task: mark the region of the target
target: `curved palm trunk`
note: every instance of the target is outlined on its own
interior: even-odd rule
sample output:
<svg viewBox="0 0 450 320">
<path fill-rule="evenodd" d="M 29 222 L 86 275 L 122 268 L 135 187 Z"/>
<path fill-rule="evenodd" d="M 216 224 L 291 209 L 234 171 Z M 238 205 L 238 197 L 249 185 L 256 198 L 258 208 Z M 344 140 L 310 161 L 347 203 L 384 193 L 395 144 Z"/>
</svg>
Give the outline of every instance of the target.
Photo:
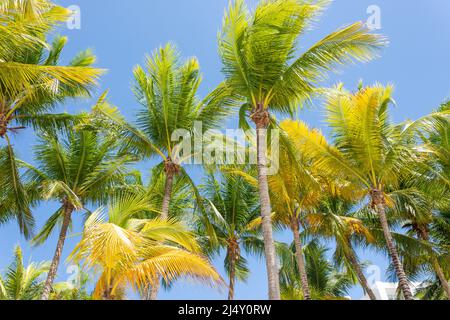
<svg viewBox="0 0 450 320">
<path fill-rule="evenodd" d="M 261 208 L 262 224 L 265 252 L 268 281 L 269 299 L 272 300 L 281 300 L 280 294 L 279 275 L 274 241 L 273 236 L 273 232 L 271 216 L 271 207 L 267 174 L 267 161 L 266 157 L 267 149 L 267 129 L 269 122 L 269 117 L 268 112 L 263 109 L 261 104 L 253 115 L 252 118 L 256 125 L 257 137 L 257 151 L 258 173 L 258 180 Z"/>
<path fill-rule="evenodd" d="M 236 273 L 236 258 L 235 254 L 231 253 L 230 258 L 230 264 L 229 287 L 228 300 L 234 300 Z"/>
<path fill-rule="evenodd" d="M 403 293 L 405 300 L 414 300 L 411 291 L 404 269 L 399 257 L 398 252 L 393 240 L 388 223 L 385 212 L 384 202 L 384 196 L 382 192 L 378 190 L 372 190 L 371 193 L 372 202 L 378 214 L 383 231 L 384 235 L 387 245 L 389 254 L 396 272 L 397 277 L 399 281 L 399 286 Z"/>
<path fill-rule="evenodd" d="M 440 266 L 438 259 L 434 256 L 432 256 L 432 264 L 436 274 L 439 280 L 446 295 L 448 300 L 450 300 L 450 289 L 449 284 L 441 267 Z M 418 226 L 418 234 L 420 238 L 426 241 L 429 241 L 429 234 L 427 228 L 428 227 Z"/>
<path fill-rule="evenodd" d="M 354 252 L 350 244 L 350 249 L 348 253 L 346 254 L 349 261 L 357 275 L 359 282 L 363 289 L 365 293 L 369 296 L 371 300 L 377 300 L 377 299 L 373 291 L 369 286 L 366 278 L 364 274 L 360 265 L 357 260 Z"/>
<path fill-rule="evenodd" d="M 46 281 L 44 286 L 42 295 L 41 300 L 48 300 L 57 271 L 60 261 L 68 229 L 70 224 L 72 214 L 74 210 L 74 206 L 66 202 L 64 205 L 64 217 L 55 253 L 50 267 Z"/>
<path fill-rule="evenodd" d="M 300 276 L 303 295 L 305 300 L 311 300 L 311 296 L 308 281 L 305 262 L 303 254 L 303 249 L 300 237 L 298 221 L 294 217 L 292 224 L 292 230 L 294 238 L 295 248 L 295 252 L 297 263 L 298 269 Z"/>
<path fill-rule="evenodd" d="M 439 264 L 438 260 L 434 256 L 433 261 L 433 266 L 438 277 L 440 281 L 444 291 L 446 295 L 448 300 L 450 300 L 450 289 L 449 284 L 442 269 Z"/>
<path fill-rule="evenodd" d="M 165 167 L 166 177 L 164 195 L 163 197 L 161 215 L 161 219 L 166 220 L 169 218 L 169 209 L 172 191 L 174 179 L 174 173 L 166 168 L 170 165 L 168 165 L 166 161 Z M 145 296 L 145 300 L 157 300 L 158 292 L 159 294 L 160 284 L 159 282 L 153 285 L 149 285 L 146 291 Z M 172 164 L 174 163 L 169 162 Z"/>
</svg>

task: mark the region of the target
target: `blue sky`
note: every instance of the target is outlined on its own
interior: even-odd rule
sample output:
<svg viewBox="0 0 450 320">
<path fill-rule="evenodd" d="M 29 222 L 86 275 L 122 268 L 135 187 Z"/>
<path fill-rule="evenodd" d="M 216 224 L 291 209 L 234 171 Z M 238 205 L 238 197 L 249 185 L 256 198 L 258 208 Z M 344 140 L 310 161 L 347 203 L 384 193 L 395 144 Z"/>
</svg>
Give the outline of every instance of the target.
<svg viewBox="0 0 450 320">
<path fill-rule="evenodd" d="M 110 0 L 106 1 L 78 0 L 54 0 L 59 4 L 66 6 L 77 5 L 81 8 L 81 30 L 62 29 L 60 33 L 70 37 L 63 59 L 67 61 L 78 51 L 85 48 L 92 48 L 98 57 L 98 66 L 109 70 L 101 81 L 101 85 L 93 99 L 68 103 L 60 108 L 73 113 L 88 109 L 103 90 L 110 89 L 110 101 L 119 107 L 131 121 L 137 106 L 131 91 L 132 67 L 143 62 L 145 55 L 157 47 L 169 41 L 176 43 L 184 56 L 198 56 L 204 75 L 204 80 L 200 93 L 204 95 L 222 81 L 221 66 L 217 51 L 217 35 L 227 0 Z M 395 121 L 417 118 L 428 113 L 450 96 L 450 64 L 449 60 L 450 44 L 450 2 L 446 0 L 336 0 L 326 12 L 315 29 L 306 35 L 300 43 L 301 48 L 305 48 L 339 27 L 357 21 L 366 21 L 369 16 L 366 11 L 369 6 L 375 4 L 381 8 L 381 33 L 389 37 L 390 45 L 384 51 L 380 59 L 370 63 L 346 67 L 339 75 L 333 75 L 327 84 L 342 82 L 350 89 L 354 88 L 361 78 L 367 85 L 376 82 L 393 83 L 396 89 L 395 98 L 397 105 L 391 112 Z M 51 259 L 56 245 L 56 233 L 44 246 L 33 248 L 20 236 L 16 224 L 13 222 L 0 226 L 0 270 L 4 269 L 11 261 L 13 246 L 21 244 L 25 252 L 25 258 L 38 261 Z M 246 284 L 237 284 L 236 297 L 240 299 L 266 299 L 267 292 L 264 262 L 250 257 L 252 274 Z M 217 299 L 226 298 L 226 293 L 181 281 L 169 292 L 161 293 L 161 299 Z M 16 136 L 15 141 L 19 156 L 31 162 L 31 152 L 34 141 L 31 132 L 25 131 Z M 322 127 L 322 108 L 319 104 L 310 110 L 302 110 L 298 116 L 315 126 Z M 55 211 L 57 203 L 45 203 L 34 211 L 38 227 Z M 74 228 L 66 244 L 63 256 L 67 256 L 74 247 L 81 229 L 81 215 L 74 218 Z M 373 252 L 358 252 L 363 260 L 368 260 L 382 268 L 381 277 L 385 280 L 386 259 Z M 70 275 L 66 273 L 67 265 L 61 264 L 58 280 L 65 281 Z M 352 298 L 358 299 L 362 293 L 358 287 L 351 290 Z M 290 235 L 278 234 L 277 239 L 290 242 Z M 230 120 L 229 126 L 236 126 L 236 118 Z M 247 0 L 251 7 L 257 0 Z M 221 260 L 216 263 L 221 272 Z M 196 169 L 196 179 L 200 178 Z"/>
</svg>

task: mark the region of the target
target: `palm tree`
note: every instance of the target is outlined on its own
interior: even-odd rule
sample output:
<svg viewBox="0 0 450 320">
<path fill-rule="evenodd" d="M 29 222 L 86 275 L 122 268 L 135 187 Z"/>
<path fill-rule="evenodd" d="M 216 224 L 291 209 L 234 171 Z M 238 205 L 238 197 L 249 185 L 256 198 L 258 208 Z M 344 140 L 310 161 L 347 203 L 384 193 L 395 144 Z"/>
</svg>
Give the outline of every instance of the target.
<svg viewBox="0 0 450 320">
<path fill-rule="evenodd" d="M 111 188 L 110 195 L 114 196 L 118 193 L 125 193 L 136 196 L 145 194 L 149 201 L 157 210 L 142 212 L 134 218 L 147 219 L 154 219 L 161 216 L 161 212 L 160 208 L 164 198 L 165 184 L 166 180 L 162 165 L 158 165 L 151 170 L 151 174 L 148 184 L 144 183 L 141 173 L 138 171 L 131 171 L 125 178 L 126 184 L 115 185 Z M 187 176 L 177 176 L 174 180 L 171 195 L 169 210 L 169 217 L 186 223 L 187 225 L 191 225 L 194 218 L 194 203 L 192 197 L 194 190 L 187 180 Z M 146 300 L 156 300 L 160 285 L 154 285 L 146 287 L 141 294 L 142 298 Z M 171 283 L 163 283 L 168 289 Z"/>
<path fill-rule="evenodd" d="M 2 102 L 8 104 L 13 111 L 2 115 L 7 124 L 12 113 L 21 107 L 30 108 L 29 102 L 35 99 L 39 101 L 44 98 L 48 100 L 50 95 L 59 96 L 63 92 L 72 94 L 83 92 L 91 85 L 95 83 L 95 79 L 99 74 L 99 70 L 89 67 L 96 59 L 86 51 L 76 58 L 70 66 L 60 66 L 56 64 L 67 39 L 62 37 L 57 37 L 52 45 L 47 44 L 46 35 L 61 23 L 66 22 L 71 13 L 68 9 L 58 6 L 47 0 L 40 1 L 32 0 L 6 0 L 0 6 L 0 17 L 1 21 L 0 36 L 1 41 L 0 52 L 0 84 L 2 95 Z M 3 126 L 1 133 L 6 129 Z"/>
<path fill-rule="evenodd" d="M 125 192 L 112 197 L 106 213 L 101 208 L 96 211 L 87 219 L 82 239 L 71 254 L 70 259 L 79 262 L 83 262 L 87 267 L 100 269 L 101 274 L 94 291 L 94 299 L 114 300 L 122 297 L 127 284 L 132 285 L 136 290 L 142 292 L 149 284 L 154 285 L 159 283 L 161 276 L 167 283 L 182 276 L 190 277 L 214 285 L 221 284 L 222 280 L 219 275 L 204 257 L 200 256 L 200 248 L 193 234 L 182 225 L 174 220 L 160 219 L 143 219 L 137 218 L 143 213 L 156 210 L 155 206 L 146 193 L 134 194 Z"/>
<path fill-rule="evenodd" d="M 327 36 L 297 57 L 296 52 L 298 39 L 325 8 L 328 1 L 280 0 L 261 1 L 252 15 L 248 10 L 244 0 L 231 1 L 224 18 L 222 30 L 219 35 L 219 49 L 222 60 L 227 86 L 233 90 L 233 96 L 240 97 L 236 102 L 240 107 L 240 126 L 249 129 L 246 119 L 247 114 L 256 125 L 257 141 L 258 177 L 266 255 L 266 259 L 270 299 L 279 299 L 279 281 L 272 230 L 271 211 L 267 173 L 266 147 L 267 129 L 272 120 L 270 112 L 275 112 L 292 114 L 300 103 L 309 100 L 315 91 L 315 86 L 334 66 L 348 63 L 352 61 L 369 61 L 379 48 L 385 44 L 385 40 L 377 35 L 370 34 L 363 23 L 356 23 L 341 29 Z"/>
<path fill-rule="evenodd" d="M 22 251 L 20 247 L 16 245 L 14 252 L 14 261 L 8 268 L 4 276 L 0 278 L 0 300 L 35 300 L 39 299 L 44 284 L 40 280 L 41 276 L 48 272 L 49 267 L 49 263 L 32 263 L 27 266 L 24 265 Z"/>
<path fill-rule="evenodd" d="M 109 107 L 105 104 L 98 106 L 94 109 L 95 121 L 100 121 L 102 127 L 113 130 L 123 142 L 123 149 L 135 153 L 143 158 L 149 158 L 156 155 L 161 159 L 166 178 L 164 196 L 162 204 L 161 217 L 167 220 L 174 177 L 180 174 L 187 175 L 181 165 L 184 160 L 188 160 L 194 153 L 181 155 L 180 141 L 173 141 L 173 134 L 178 130 L 187 130 L 190 134 L 194 134 L 195 122 L 200 122 L 204 131 L 216 126 L 220 120 L 228 114 L 225 107 L 229 94 L 227 88 L 222 84 L 203 100 L 198 100 L 197 93 L 201 80 L 201 76 L 197 59 L 193 58 L 181 63 L 176 47 L 170 43 L 165 46 L 155 50 L 152 56 L 147 58 L 145 68 L 140 66 L 135 68 L 134 75 L 136 84 L 134 90 L 137 101 L 141 104 L 142 108 L 137 116 L 136 126 L 126 121 L 118 112 L 116 108 Z"/>
<path fill-rule="evenodd" d="M 201 101 L 197 96 L 198 90 L 201 80 L 201 76 L 198 62 L 196 58 L 192 58 L 182 63 L 174 45 L 168 43 L 165 47 L 161 47 L 154 52 L 152 56 L 147 58 L 145 68 L 140 66 L 135 68 L 134 75 L 136 84 L 134 90 L 137 101 L 143 106 L 137 117 L 136 126 L 128 122 L 118 113 L 117 109 L 103 105 L 93 110 L 96 115 L 94 121 L 100 121 L 100 126 L 114 131 L 123 142 L 123 150 L 134 153 L 143 158 L 150 158 L 156 155 L 162 160 L 162 165 L 165 175 L 165 185 L 161 213 L 161 219 L 168 219 L 171 195 L 175 177 L 181 174 L 191 185 L 198 197 L 196 187 L 182 166 L 182 162 L 203 155 L 203 150 L 185 151 L 190 154 L 182 154 L 183 141 L 173 141 L 174 133 L 184 131 L 187 135 L 183 139 L 190 138 L 196 134 L 200 134 L 217 126 L 220 120 L 228 114 L 227 104 L 230 96 L 229 90 L 222 84 Z M 159 288 L 154 288 L 154 298 Z M 195 123 L 201 124 L 201 128 L 196 128 Z"/>
<path fill-rule="evenodd" d="M 338 197 L 355 198 L 355 190 L 344 183 L 337 181 L 332 181 L 332 177 L 323 177 L 320 172 L 315 166 L 315 159 L 306 153 L 302 144 L 296 138 L 296 131 L 303 132 L 308 129 L 307 124 L 297 121 L 288 120 L 281 122 L 280 127 L 284 132 L 281 140 L 280 151 L 280 161 L 283 165 L 276 175 L 269 177 L 269 184 L 272 195 L 272 202 L 276 212 L 275 219 L 290 228 L 293 233 L 298 267 L 304 299 L 309 300 L 311 296 L 309 287 L 300 234 L 300 225 L 304 227 L 305 231 L 336 240 L 339 251 L 344 252 L 344 256 L 356 273 L 364 289 L 373 300 L 375 296 L 369 287 L 350 242 L 350 237 L 354 234 L 363 234 L 370 238 L 370 234 L 360 221 L 356 219 L 339 215 L 338 209 L 343 209 L 342 204 L 347 204 L 347 210 L 350 202 L 339 201 Z M 320 131 L 312 132 L 320 137 Z"/>
<path fill-rule="evenodd" d="M 276 174 L 269 177 L 269 185 L 271 193 L 271 200 L 274 211 L 275 211 L 274 220 L 289 228 L 293 235 L 298 270 L 300 277 L 304 300 L 310 300 L 311 298 L 303 252 L 303 246 L 300 235 L 300 229 L 301 225 L 305 226 L 305 217 L 320 201 L 323 195 L 322 184 L 319 174 L 315 169 L 313 159 L 303 152 L 291 137 L 287 131 L 285 131 L 280 143 L 279 160 L 282 165 Z M 286 121 L 280 124 L 281 130 L 292 122 Z"/>
<path fill-rule="evenodd" d="M 355 184 L 371 198 L 371 206 L 378 215 L 389 253 L 405 298 L 410 301 L 413 297 L 386 217 L 386 204 L 393 201 L 386 196 L 386 189 L 398 189 L 398 181 L 400 170 L 414 172 L 421 162 L 421 153 L 424 149 L 414 146 L 412 137 L 422 123 L 428 123 L 435 118 L 440 118 L 443 114 L 432 114 L 407 125 L 394 125 L 389 122 L 389 105 L 392 100 L 392 86 L 373 85 L 375 86 L 362 88 L 353 94 L 346 92 L 340 85 L 330 94 L 327 103 L 327 120 L 332 129 L 335 146 L 330 146 L 322 135 L 318 135 L 308 130 L 297 133 L 296 139 L 304 145 L 306 152 L 316 157 L 318 169 L 322 171 L 324 175 L 336 176 Z"/>
<path fill-rule="evenodd" d="M 428 250 L 415 250 L 413 256 L 408 252 L 404 253 L 408 260 L 408 265 L 404 267 L 409 274 L 413 274 L 427 270 L 431 271 L 438 278 L 447 299 L 450 299 L 450 289 L 445 270 L 441 266 L 441 261 L 445 261 L 450 253 L 447 247 L 449 233 L 445 231 L 448 224 L 444 211 L 448 208 L 449 201 L 445 195 L 448 191 L 440 183 L 436 183 L 436 187 L 430 185 L 424 188 L 420 180 L 424 178 L 419 175 L 417 179 L 400 180 L 400 188 L 388 194 L 394 202 L 393 208 L 388 208 L 388 213 L 399 221 L 408 236 L 416 238 L 429 246 Z M 448 262 L 442 264 L 448 268 Z"/>
<path fill-rule="evenodd" d="M 355 284 L 352 276 L 349 272 L 345 272 L 341 270 L 336 270 L 332 264 L 327 259 L 327 253 L 328 249 L 314 240 L 305 246 L 304 251 L 307 268 L 306 268 L 308 280 L 311 288 L 311 298 L 315 300 L 347 300 L 349 290 Z M 286 244 L 280 247 L 282 266 L 280 274 L 281 280 L 282 300 L 304 300 L 303 291 L 301 288 L 301 281 L 297 271 L 295 254 L 292 247 L 290 249 Z"/>
<path fill-rule="evenodd" d="M 72 215 L 75 211 L 86 210 L 86 204 L 104 203 L 109 194 L 108 189 L 115 184 L 120 184 L 125 182 L 123 175 L 127 170 L 125 166 L 133 160 L 129 155 L 119 155 L 115 150 L 118 142 L 106 139 L 99 133 L 92 131 L 81 130 L 54 135 L 42 132 L 40 144 L 36 148 L 35 159 L 37 163 L 36 167 L 23 163 L 22 165 L 28 168 L 26 175 L 35 192 L 34 198 L 49 200 L 56 200 L 61 202 L 61 207 L 48 219 L 41 232 L 32 240 L 36 245 L 45 242 L 57 224 L 62 223 L 55 252 L 42 296 L 43 301 L 48 299 L 60 260 L 67 233 L 72 219 Z"/>
<path fill-rule="evenodd" d="M 373 242 L 374 239 L 369 230 L 360 219 L 349 216 L 348 214 L 354 204 L 350 201 L 346 201 L 335 196 L 330 195 L 325 199 L 323 199 L 317 208 L 314 213 L 309 213 L 307 217 L 309 224 L 308 231 L 314 235 L 326 239 L 333 239 L 336 244 L 335 257 L 341 265 L 343 261 L 348 267 L 347 269 L 355 271 L 360 284 L 363 288 L 364 292 L 369 296 L 371 300 L 378 300 L 370 287 L 364 274 L 362 268 L 355 251 L 351 240 L 356 237 L 360 237 L 369 242 Z"/>
<path fill-rule="evenodd" d="M 443 255 L 448 254 L 447 244 L 449 243 L 450 234 L 445 227 L 449 225 L 448 215 L 450 206 L 450 200 L 448 196 L 450 185 L 450 124 L 447 118 L 438 118 L 432 125 L 421 132 L 421 141 L 431 152 L 431 156 L 425 169 L 424 175 L 419 177 L 419 181 L 413 178 L 412 183 L 416 182 L 421 190 L 420 194 L 425 193 L 425 198 L 429 198 L 428 205 L 431 201 L 431 206 L 427 206 L 424 210 L 420 210 L 424 206 L 407 206 L 403 212 L 409 213 L 408 217 L 410 221 L 409 225 L 419 238 L 425 241 L 432 241 L 436 242 L 444 253 Z M 447 298 L 450 299 L 450 288 L 448 280 L 450 276 L 450 271 L 445 272 L 442 268 L 437 257 L 432 253 L 431 255 L 432 265 L 438 279 Z M 441 105 L 435 112 L 449 114 L 450 110 L 450 100 Z M 421 219 L 425 210 L 427 219 Z M 416 214 L 415 209 L 418 209 L 419 214 Z M 430 212 L 430 207 L 434 212 Z"/>
<path fill-rule="evenodd" d="M 235 296 L 235 288 L 236 280 L 242 281 L 246 280 L 250 272 L 248 268 L 247 261 L 243 255 L 243 251 L 250 253 L 259 253 L 263 245 L 258 233 L 258 229 L 260 222 L 258 199 L 257 191 L 254 186 L 246 182 L 244 178 L 228 174 L 223 174 L 217 177 L 213 174 L 209 174 L 207 181 L 201 188 L 204 192 L 205 198 L 205 214 L 200 215 L 198 222 L 198 232 L 204 240 L 200 242 L 203 248 L 207 248 L 209 255 L 219 255 L 222 250 L 226 250 L 226 256 L 224 262 L 225 268 L 229 277 L 229 287 L 228 299 L 233 300 Z"/>
<path fill-rule="evenodd" d="M 60 57 L 67 41 L 67 37 L 56 37 L 51 44 L 47 43 L 46 35 L 60 23 L 66 21 L 71 11 L 55 5 L 51 1 L 21 0 L 7 0 L 0 5 L 0 37 L 1 41 L 0 50 L 0 137 L 6 141 L 5 146 L 0 146 L 0 164 L 1 170 L 0 181 L 0 215 L 6 218 L 15 217 L 18 221 L 21 230 L 27 237 L 31 236 L 34 221 L 29 208 L 29 201 L 26 190 L 21 181 L 21 176 L 16 161 L 15 153 L 11 139 L 11 134 L 28 126 L 50 129 L 51 128 L 66 126 L 74 122 L 78 117 L 65 114 L 47 114 L 56 104 L 64 101 L 68 98 L 89 96 L 91 89 L 96 85 L 96 81 L 102 71 L 91 67 L 95 60 L 95 56 L 89 51 L 80 52 L 67 66 L 59 65 Z"/>
</svg>

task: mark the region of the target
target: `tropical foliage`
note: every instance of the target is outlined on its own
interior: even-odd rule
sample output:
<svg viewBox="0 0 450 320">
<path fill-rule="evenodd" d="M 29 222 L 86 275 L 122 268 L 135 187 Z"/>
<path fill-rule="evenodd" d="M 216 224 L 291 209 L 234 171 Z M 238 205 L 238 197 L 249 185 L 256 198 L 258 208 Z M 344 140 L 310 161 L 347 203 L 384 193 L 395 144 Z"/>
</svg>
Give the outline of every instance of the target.
<svg viewBox="0 0 450 320">
<path fill-rule="evenodd" d="M 162 276 L 167 283 L 182 276 L 186 276 L 220 286 L 221 278 L 205 258 L 200 255 L 200 249 L 193 234 L 176 221 L 163 219 L 143 219 L 138 216 L 144 212 L 155 210 L 146 193 L 136 194 L 123 193 L 113 198 L 108 206 L 107 214 L 101 208 L 92 213 L 86 222 L 82 238 L 72 254 L 73 259 L 77 262 L 84 262 L 86 267 L 99 269 L 101 273 L 94 291 L 94 298 L 111 300 L 120 299 L 123 295 L 127 284 L 131 284 L 136 290 L 143 290 L 149 284 L 153 285 L 160 281 L 158 276 Z"/>
<path fill-rule="evenodd" d="M 60 57 L 67 42 L 67 37 L 57 37 L 50 43 L 46 35 L 70 17 L 70 11 L 48 1 L 24 0 L 7 0 L 0 3 L 0 37 L 1 41 L 0 54 L 0 137 L 6 142 L 0 146 L 1 183 L 0 187 L 3 191 L 0 199 L 2 199 L 0 208 L 3 218 L 14 218 L 18 221 L 21 231 L 27 236 L 31 235 L 34 223 L 26 190 L 21 181 L 21 176 L 10 135 L 30 126 L 48 130 L 67 126 L 77 121 L 78 116 L 48 113 L 59 103 L 75 97 L 88 97 L 102 71 L 92 67 L 96 59 L 90 51 L 81 51 L 67 66 L 60 65 Z"/>
<path fill-rule="evenodd" d="M 265 259 L 269 299 L 302 300 L 348 300 L 351 288 L 359 285 L 371 300 L 379 299 L 365 270 L 370 261 L 363 261 L 362 249 L 388 256 L 387 277 L 398 284 L 399 299 L 450 299 L 450 101 L 420 119 L 397 123 L 391 120 L 391 108 L 394 103 L 394 86 L 377 83 L 350 91 L 341 84 L 325 89 L 320 82 L 344 65 L 373 60 L 388 43 L 385 37 L 373 33 L 362 23 L 353 23 L 324 37 L 306 50 L 299 51 L 299 42 L 330 3 L 325 0 L 261 0 L 251 12 L 243 0 L 230 0 L 217 41 L 224 80 L 201 98 L 202 76 L 197 58 L 182 59 L 174 43 L 159 47 L 133 70 L 134 82 L 132 92 L 140 109 L 132 119 L 125 117 L 104 92 L 90 112 L 77 114 L 57 113 L 58 106 L 73 98 L 90 97 L 103 71 L 94 67 L 95 57 L 90 51 L 82 51 L 66 65 L 62 63 L 67 37 L 52 36 L 55 29 L 69 18 L 71 12 L 47 0 L 3 0 L 0 7 L 0 225 L 12 220 L 18 222 L 20 233 L 33 245 L 46 245 L 57 231 L 57 244 L 51 262 L 24 264 L 21 247 L 15 248 L 13 261 L 0 275 L 0 300 L 118 300 L 136 297 L 154 300 L 162 287 L 168 291 L 185 278 L 227 292 L 230 300 L 239 297 L 239 285 L 253 275 L 251 258 Z M 198 141 L 197 137 L 221 128 L 225 120 L 236 121 L 250 142 L 235 147 L 234 151 L 249 148 L 238 164 L 228 163 L 230 150 L 215 143 L 225 138 L 214 131 L 214 141 Z M 326 116 L 322 131 L 297 118 L 302 106 L 323 104 Z M 56 282 L 66 247 L 72 252 L 66 261 L 77 266 L 77 282 Z M 18 157 L 28 151 L 20 149 L 23 129 L 30 127 L 34 133 L 32 159 L 27 162 Z M 40 231 L 36 232 L 34 214 L 39 206 L 55 208 Z M 207 149 L 227 160 L 220 163 L 201 163 Z M 278 171 L 269 174 L 269 158 L 278 157 Z M 276 241 L 279 234 L 289 237 L 289 244 Z M 82 220 L 82 232 L 75 234 L 77 220 Z M 66 240 L 71 236 L 78 242 L 72 247 Z"/>
</svg>

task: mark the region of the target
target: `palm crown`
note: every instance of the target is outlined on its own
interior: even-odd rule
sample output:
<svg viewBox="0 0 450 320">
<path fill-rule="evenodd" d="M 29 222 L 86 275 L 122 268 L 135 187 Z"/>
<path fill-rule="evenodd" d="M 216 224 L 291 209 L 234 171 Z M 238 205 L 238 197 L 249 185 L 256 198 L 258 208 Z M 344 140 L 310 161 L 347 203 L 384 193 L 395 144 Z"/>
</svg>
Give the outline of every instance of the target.
<svg viewBox="0 0 450 320">
<path fill-rule="evenodd" d="M 88 96 L 102 71 L 92 67 L 96 57 L 89 51 L 85 51 L 76 56 L 67 66 L 59 66 L 59 59 L 67 41 L 67 37 L 56 37 L 50 45 L 47 40 L 47 33 L 54 29 L 58 24 L 67 20 L 70 13 L 67 9 L 57 6 L 50 1 L 24 0 L 7 0 L 0 3 L 0 37 L 1 41 L 0 50 L 0 138 L 5 138 L 6 146 L 0 148 L 0 162 L 1 172 L 0 187 L 5 191 L 2 195 L 2 204 L 0 211 L 4 217 L 16 217 L 23 233 L 27 236 L 31 236 L 32 216 L 29 207 L 30 203 L 21 180 L 21 175 L 15 159 L 16 157 L 10 135 L 30 125 L 36 128 L 51 129 L 65 127 L 74 122 L 78 117 L 65 114 L 44 114 L 57 104 L 70 97 L 77 97 Z"/>
<path fill-rule="evenodd" d="M 170 282 L 180 277 L 188 277 L 211 284 L 221 284 L 221 278 L 205 258 L 199 254 L 200 249 L 193 234 L 186 229 L 182 224 L 173 220 L 147 219 L 137 218 L 143 213 L 156 210 L 155 205 L 145 192 L 134 194 L 126 193 L 118 193 L 109 203 L 107 213 L 101 208 L 94 212 L 86 222 L 82 239 L 73 252 L 70 258 L 76 261 L 84 261 L 88 268 L 100 268 L 102 273 L 94 291 L 94 298 L 114 299 L 119 297 L 126 284 L 131 284 L 136 290 L 144 291 L 149 283 L 156 286 L 161 275 L 166 282 Z"/>
<path fill-rule="evenodd" d="M 230 3 L 227 14 L 224 18 L 222 30 L 219 35 L 219 49 L 223 64 L 223 71 L 230 87 L 247 102 L 242 106 L 241 115 L 252 108 L 262 107 L 276 111 L 292 113 L 301 101 L 311 98 L 317 81 L 323 79 L 332 66 L 355 61 L 366 61 L 371 59 L 379 48 L 386 43 L 384 38 L 370 33 L 362 23 L 356 23 L 330 34 L 297 57 L 298 38 L 305 33 L 326 7 L 329 1 L 272 0 L 260 2 L 252 16 L 248 10 L 243 0 L 237 0 Z"/>
<path fill-rule="evenodd" d="M 205 214 L 201 215 L 198 221 L 199 234 L 204 235 L 205 251 L 217 254 L 223 249 L 227 251 L 224 263 L 225 267 L 230 279 L 229 292 L 228 298 L 233 301 L 236 280 L 245 281 L 248 276 L 248 271 L 247 261 L 243 255 L 242 251 L 246 251 L 250 253 L 262 253 L 262 242 L 259 236 L 259 230 L 260 222 L 256 188 L 252 185 L 246 182 L 244 178 L 228 174 L 218 177 L 213 174 L 210 174 L 205 184 L 200 188 L 204 190 L 205 198 Z"/>
<path fill-rule="evenodd" d="M 61 206 L 49 219 L 42 230 L 34 239 L 34 243 L 43 243 L 54 229 L 58 222 L 62 223 L 55 253 L 43 292 L 43 299 L 49 299 L 50 290 L 58 267 L 67 233 L 72 219 L 72 213 L 77 210 L 87 210 L 86 205 L 100 203 L 107 197 L 112 186 L 125 183 L 126 167 L 132 160 L 129 155 L 118 155 L 115 146 L 116 141 L 105 139 L 98 132 L 81 130 L 59 135 L 44 134 L 41 143 L 36 149 L 37 167 L 23 163 L 28 169 L 26 174 L 32 187 L 28 195 L 36 199 L 53 199 L 61 202 Z"/>
</svg>

